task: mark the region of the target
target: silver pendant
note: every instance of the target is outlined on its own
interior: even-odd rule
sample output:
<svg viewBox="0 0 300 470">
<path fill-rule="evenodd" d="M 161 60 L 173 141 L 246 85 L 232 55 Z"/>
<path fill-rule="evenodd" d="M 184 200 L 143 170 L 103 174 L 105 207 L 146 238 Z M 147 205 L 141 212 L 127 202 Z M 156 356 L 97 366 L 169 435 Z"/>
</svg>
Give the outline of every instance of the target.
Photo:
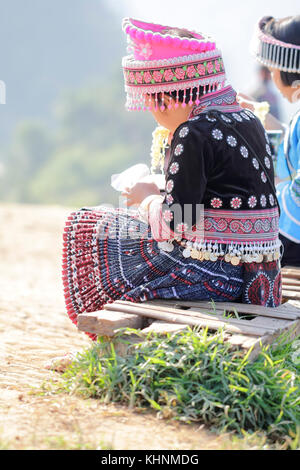
<svg viewBox="0 0 300 470">
<path fill-rule="evenodd" d="M 162 250 L 166 252 L 172 252 L 174 248 L 174 245 L 172 243 L 165 241 L 163 242 L 158 242 L 158 247 Z"/>
<path fill-rule="evenodd" d="M 184 257 L 185 258 L 189 258 L 191 255 L 191 249 L 189 248 L 185 248 L 182 253 Z"/>
</svg>

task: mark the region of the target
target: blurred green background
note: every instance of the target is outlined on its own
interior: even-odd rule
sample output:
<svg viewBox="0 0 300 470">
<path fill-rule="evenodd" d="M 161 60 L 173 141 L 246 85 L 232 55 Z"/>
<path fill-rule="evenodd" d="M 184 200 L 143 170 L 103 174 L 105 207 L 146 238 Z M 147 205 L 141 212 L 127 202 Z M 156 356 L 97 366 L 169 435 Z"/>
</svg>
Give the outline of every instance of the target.
<svg viewBox="0 0 300 470">
<path fill-rule="evenodd" d="M 156 124 L 148 113 L 130 113 L 125 110 L 125 97 L 121 61 L 126 52 L 126 39 L 121 29 L 120 20 L 105 0 L 25 0 L 1 1 L 0 32 L 0 54 L 1 60 L 0 77 L 6 84 L 6 104 L 0 106 L 0 200 L 27 203 L 57 203 L 65 205 L 92 205 L 104 202 L 116 203 L 118 195 L 110 186 L 111 174 L 117 173 L 138 162 L 149 163 L 152 132 Z"/>
</svg>

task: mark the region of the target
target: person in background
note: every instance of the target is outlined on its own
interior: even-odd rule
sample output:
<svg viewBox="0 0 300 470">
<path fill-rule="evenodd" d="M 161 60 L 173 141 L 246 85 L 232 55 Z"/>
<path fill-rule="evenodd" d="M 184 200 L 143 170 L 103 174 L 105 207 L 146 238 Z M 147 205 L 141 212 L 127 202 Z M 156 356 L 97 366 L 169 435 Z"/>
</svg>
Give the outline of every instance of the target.
<svg viewBox="0 0 300 470">
<path fill-rule="evenodd" d="M 265 101 L 269 103 L 270 107 L 270 113 L 276 118 L 280 120 L 281 115 L 280 113 L 280 109 L 278 96 L 274 87 L 270 70 L 265 66 L 262 65 L 258 67 L 257 76 L 258 74 L 258 83 L 255 89 L 250 93 L 253 100 L 259 102 L 263 102 Z"/>
<path fill-rule="evenodd" d="M 266 130 L 281 130 L 285 132 L 284 138 L 279 147 L 276 157 L 276 175 L 280 181 L 277 185 L 277 196 L 281 211 L 279 226 L 280 237 L 284 249 L 281 262 L 282 266 L 291 266 L 300 267 L 300 108 L 292 118 L 289 126 L 285 126 L 281 123 L 270 113 L 266 114 L 263 119 Z M 299 103 L 300 99 L 300 16 L 278 19 L 271 17 L 264 17 L 259 21 L 254 38 L 254 52 L 258 61 L 270 70 L 272 80 L 283 97 L 291 103 Z M 244 108 L 251 109 L 255 112 L 259 105 L 244 94 L 240 94 L 238 100 Z"/>
</svg>

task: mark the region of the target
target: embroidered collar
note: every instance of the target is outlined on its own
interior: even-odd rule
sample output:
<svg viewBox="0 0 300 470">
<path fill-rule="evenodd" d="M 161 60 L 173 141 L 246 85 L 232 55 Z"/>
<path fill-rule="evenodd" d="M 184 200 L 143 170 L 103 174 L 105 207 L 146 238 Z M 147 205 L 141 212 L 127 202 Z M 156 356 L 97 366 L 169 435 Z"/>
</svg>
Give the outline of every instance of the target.
<svg viewBox="0 0 300 470">
<path fill-rule="evenodd" d="M 221 90 L 205 95 L 200 98 L 200 104 L 194 106 L 192 109 L 188 119 L 189 120 L 194 118 L 205 112 L 214 110 L 219 111 L 223 113 L 230 112 L 238 112 L 243 110 L 236 99 L 236 93 L 234 89 L 229 85 Z"/>
</svg>

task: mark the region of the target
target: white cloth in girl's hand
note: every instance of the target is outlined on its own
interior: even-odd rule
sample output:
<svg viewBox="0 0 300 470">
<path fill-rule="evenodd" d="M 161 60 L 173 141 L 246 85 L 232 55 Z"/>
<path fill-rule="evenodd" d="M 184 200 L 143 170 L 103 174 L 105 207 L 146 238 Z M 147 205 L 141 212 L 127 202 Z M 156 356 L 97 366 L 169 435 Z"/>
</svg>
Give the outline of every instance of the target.
<svg viewBox="0 0 300 470">
<path fill-rule="evenodd" d="M 161 174 L 151 174 L 149 168 L 146 164 L 137 164 L 127 169 L 119 174 L 113 174 L 111 177 L 111 185 L 115 190 L 119 191 L 123 191 L 127 188 L 131 188 L 138 182 L 154 182 L 159 188 L 159 189 L 163 190 L 165 186 L 165 175 Z"/>
</svg>

